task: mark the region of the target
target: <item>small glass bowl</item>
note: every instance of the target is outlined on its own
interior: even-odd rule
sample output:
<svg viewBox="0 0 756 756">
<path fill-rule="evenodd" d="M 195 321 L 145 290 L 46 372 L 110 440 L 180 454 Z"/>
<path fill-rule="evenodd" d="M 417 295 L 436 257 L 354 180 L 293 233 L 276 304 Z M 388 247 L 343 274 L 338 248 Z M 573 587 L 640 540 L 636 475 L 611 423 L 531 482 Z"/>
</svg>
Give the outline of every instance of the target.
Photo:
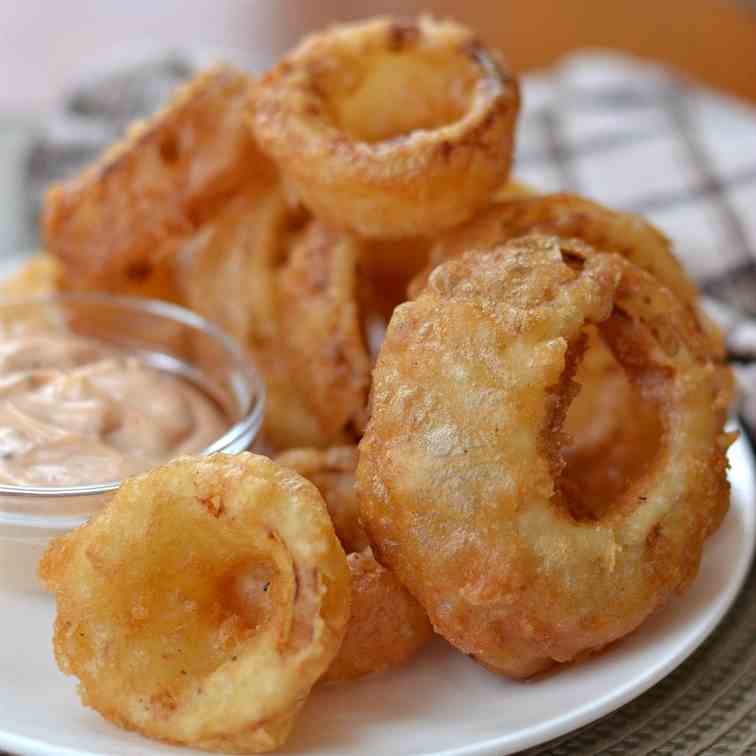
<svg viewBox="0 0 756 756">
<path fill-rule="evenodd" d="M 0 302 L 0 325 L 24 321 L 50 329 L 94 339 L 138 357 L 150 366 L 179 375 L 207 393 L 217 402 L 229 419 L 229 426 L 225 433 L 201 453 L 223 452 L 236 453 L 249 448 L 262 424 L 265 400 L 265 388 L 261 377 L 236 344 L 211 323 L 183 308 L 160 301 L 96 294 L 61 294 L 50 297 Z M 80 525 L 103 506 L 121 483 L 116 480 L 105 483 L 60 487 L 35 487 L 0 485 L 0 588 L 24 590 L 39 588 L 36 573 L 37 562 L 51 538 Z"/>
</svg>

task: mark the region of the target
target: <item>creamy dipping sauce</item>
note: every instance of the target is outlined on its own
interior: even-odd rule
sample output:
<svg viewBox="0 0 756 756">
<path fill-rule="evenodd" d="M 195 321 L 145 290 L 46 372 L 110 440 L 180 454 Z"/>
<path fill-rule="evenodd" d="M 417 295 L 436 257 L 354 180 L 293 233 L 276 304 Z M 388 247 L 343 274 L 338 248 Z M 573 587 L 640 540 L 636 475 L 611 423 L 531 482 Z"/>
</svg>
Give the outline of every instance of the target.
<svg viewBox="0 0 756 756">
<path fill-rule="evenodd" d="M 139 473 L 181 454 L 200 452 L 221 437 L 230 424 L 216 403 L 201 390 L 179 376 L 153 368 L 139 358 L 65 331 L 23 326 L 0 332 L 0 483 L 8 485 L 63 486 L 104 483 Z"/>
</svg>

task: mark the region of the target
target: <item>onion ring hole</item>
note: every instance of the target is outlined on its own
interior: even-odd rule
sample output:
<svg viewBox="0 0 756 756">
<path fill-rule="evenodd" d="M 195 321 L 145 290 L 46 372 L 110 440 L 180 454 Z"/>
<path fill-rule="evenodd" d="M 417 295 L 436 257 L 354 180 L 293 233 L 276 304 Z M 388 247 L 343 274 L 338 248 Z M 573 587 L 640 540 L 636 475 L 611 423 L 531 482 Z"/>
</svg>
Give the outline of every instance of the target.
<svg viewBox="0 0 756 756">
<path fill-rule="evenodd" d="M 412 35 L 406 35 L 406 41 L 364 56 L 350 56 L 348 63 L 326 71 L 315 80 L 328 116 L 336 128 L 358 141 L 373 143 L 399 138 L 419 129 L 433 130 L 460 120 L 469 109 L 480 73 L 476 60 L 461 50 L 451 56 L 448 50 L 423 50 L 412 43 Z M 377 109 L 372 105 L 377 102 L 401 103 L 401 107 Z"/>
<path fill-rule="evenodd" d="M 579 521 L 598 521 L 605 517 L 633 484 L 650 473 L 659 452 L 663 430 L 657 408 L 632 382 L 603 339 L 593 327 L 587 327 L 584 335 L 583 354 L 577 355 L 576 365 L 566 364 L 563 379 L 569 379 L 573 384 L 566 394 L 568 402 L 561 427 L 555 430 L 562 470 L 557 477 L 563 502 L 572 517 Z M 574 372 L 574 378 L 569 377 L 569 371 Z"/>
</svg>

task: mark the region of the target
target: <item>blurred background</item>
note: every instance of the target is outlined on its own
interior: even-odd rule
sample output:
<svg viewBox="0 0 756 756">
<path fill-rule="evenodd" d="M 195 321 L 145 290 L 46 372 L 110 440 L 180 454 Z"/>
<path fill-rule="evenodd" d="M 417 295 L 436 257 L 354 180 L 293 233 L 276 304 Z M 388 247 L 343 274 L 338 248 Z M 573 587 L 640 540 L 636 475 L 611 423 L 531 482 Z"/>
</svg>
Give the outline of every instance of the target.
<svg viewBox="0 0 756 756">
<path fill-rule="evenodd" d="M 520 71 L 543 66 L 573 49 L 598 46 L 625 50 L 672 64 L 717 86 L 756 100 L 756 3 L 727 0 L 445 0 L 167 0 L 67 0 L 62 4 L 45 0 L 0 0 L 0 108 L 32 113 L 51 106 L 74 77 L 108 61 L 114 52 L 128 45 L 151 42 L 169 47 L 236 48 L 245 52 L 262 67 L 289 47 L 304 33 L 329 22 L 385 12 L 411 14 L 426 10 L 451 15 L 481 31 L 489 42 L 504 48 L 513 66 Z"/>
<path fill-rule="evenodd" d="M 64 3 L 35 0 L 0 0 L 0 192 L 0 254 L 35 245 L 34 198 L 52 170 L 70 173 L 99 143 L 110 141 L 130 118 L 149 108 L 189 72 L 196 59 L 187 58 L 184 51 L 231 58 L 254 69 L 262 69 L 304 34 L 329 22 L 385 12 L 412 14 L 426 10 L 455 17 L 479 30 L 488 42 L 501 47 L 518 73 L 546 67 L 571 51 L 594 47 L 618 50 L 667 64 L 701 82 L 745 100 L 756 102 L 756 3 L 732 0 L 406 0 L 246 0 L 68 0 Z M 112 71 L 133 70 L 134 63 L 146 65 L 140 81 L 138 68 L 128 81 L 113 82 Z"/>
</svg>

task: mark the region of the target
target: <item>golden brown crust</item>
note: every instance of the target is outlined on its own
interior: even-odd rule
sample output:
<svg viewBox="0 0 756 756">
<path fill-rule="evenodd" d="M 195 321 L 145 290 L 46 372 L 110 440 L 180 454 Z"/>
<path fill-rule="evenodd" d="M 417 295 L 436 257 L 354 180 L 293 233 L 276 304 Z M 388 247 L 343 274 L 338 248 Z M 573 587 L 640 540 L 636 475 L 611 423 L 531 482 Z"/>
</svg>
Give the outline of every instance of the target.
<svg viewBox="0 0 756 756">
<path fill-rule="evenodd" d="M 368 545 L 366 534 L 359 518 L 359 507 L 354 486 L 358 455 L 356 446 L 341 446 L 325 450 L 311 449 L 293 449 L 277 457 L 276 462 L 297 472 L 312 482 L 324 497 L 338 537 L 348 554 L 348 562 L 352 578 L 352 596 L 351 613 L 346 635 L 338 654 L 322 681 L 341 681 L 353 679 L 404 664 L 429 642 L 433 634 L 426 612 L 389 570 L 377 563 Z"/>
<path fill-rule="evenodd" d="M 712 363 L 709 344 L 688 307 L 646 273 L 616 255 L 599 254 L 582 244 L 529 236 L 487 252 L 474 251 L 436 268 L 421 296 L 395 310 L 374 375 L 371 419 L 361 445 L 357 478 L 362 517 L 378 560 L 390 568 L 426 609 L 437 631 L 465 652 L 511 676 L 522 677 L 603 646 L 627 634 L 678 591 L 684 590 L 697 571 L 703 542 L 721 520 L 729 504 L 725 451 L 730 439 L 723 432 L 726 409 L 719 393 L 718 366 Z M 650 469 L 617 497 L 599 519 L 581 518 L 562 482 L 561 423 L 575 389 L 571 371 L 585 324 L 595 324 L 640 395 L 654 407 L 663 429 L 659 453 Z"/>
<path fill-rule="evenodd" d="M 285 740 L 312 686 L 332 662 L 342 642 L 349 615 L 349 571 L 320 494 L 310 482 L 262 457 L 246 453 L 179 459 L 124 483 L 107 508 L 79 529 L 52 542 L 40 564 L 40 574 L 58 601 L 53 648 L 62 671 L 78 676 L 83 701 L 119 726 L 170 742 L 235 753 L 253 753 L 274 749 Z"/>
<path fill-rule="evenodd" d="M 442 262 L 460 255 L 471 248 L 484 249 L 529 234 L 548 234 L 567 239 L 578 239 L 601 251 L 619 254 L 652 275 L 692 309 L 700 326 L 708 335 L 711 353 L 717 362 L 725 363 L 724 339 L 720 330 L 700 308 L 698 290 L 673 252 L 671 242 L 656 228 L 640 216 L 613 210 L 578 195 L 568 193 L 522 196 L 505 192 L 504 196 L 467 223 L 437 238 L 431 251 L 428 265 L 409 285 L 409 297 L 417 296 L 424 286 L 431 271 Z M 731 402 L 734 388 L 727 368 L 720 372 L 720 384 L 723 400 Z"/>
<path fill-rule="evenodd" d="M 359 243 L 351 236 L 331 230 L 313 220 L 291 248 L 289 258 L 278 274 L 278 295 L 280 299 L 281 351 L 290 368 L 290 378 L 316 417 L 323 442 L 332 443 L 358 438 L 364 427 L 371 367 L 360 319 L 358 281 Z"/>
<path fill-rule="evenodd" d="M 344 640 L 338 654 L 321 680 L 325 682 L 348 681 L 403 665 L 426 645 L 434 635 L 426 612 L 390 571 L 377 562 L 369 548 L 360 553 L 350 553 L 347 558 L 352 580 L 352 594 L 351 615 Z"/>
<path fill-rule="evenodd" d="M 259 152 L 244 121 L 249 102 L 249 77 L 227 66 L 218 66 L 203 73 L 179 89 L 168 106 L 146 122 L 134 123 L 124 141 L 111 147 L 102 158 L 76 178 L 51 186 L 46 196 L 43 221 L 46 246 L 80 281 L 108 279 L 126 274 L 147 275 L 154 264 L 171 251 L 164 247 L 166 240 L 190 234 L 242 185 L 268 179 L 274 169 Z"/>
<path fill-rule="evenodd" d="M 360 268 L 363 287 L 364 310 L 386 321 L 381 325 L 383 331 L 395 307 L 408 299 L 408 288 L 411 282 L 428 267 L 431 252 L 435 241 L 434 237 L 415 236 L 396 239 L 362 239 L 360 247 Z M 511 180 L 496 190 L 491 197 L 491 202 L 497 202 L 507 199 L 536 194 L 533 188 L 515 180 Z"/>
<path fill-rule="evenodd" d="M 267 186 L 252 187 L 238 193 L 216 215 L 201 226 L 194 235 L 183 239 L 175 257 L 179 290 L 186 305 L 217 324 L 249 352 L 265 381 L 267 391 L 266 410 L 262 433 L 265 448 L 273 451 L 309 444 L 325 445 L 340 438 L 324 439 L 318 418 L 307 399 L 297 388 L 286 351 L 283 346 L 278 277 L 280 268 L 285 263 L 306 216 L 288 207 L 279 186 L 274 182 Z"/>
<path fill-rule="evenodd" d="M 38 252 L 22 264 L 20 268 L 0 284 L 0 294 L 7 297 L 22 298 L 33 296 L 49 296 L 63 292 L 102 292 L 139 297 L 160 299 L 179 303 L 183 300 L 178 288 L 173 260 L 167 259 L 154 266 L 147 275 L 135 275 L 94 282 L 79 280 L 55 258 L 45 252 Z"/>
<path fill-rule="evenodd" d="M 278 464 L 290 468 L 312 482 L 319 490 L 325 501 L 337 535 L 347 554 L 362 551 L 368 547 L 367 537 L 360 521 L 359 508 L 354 488 L 358 456 L 357 447 L 353 445 L 332 447 L 325 449 L 306 448 L 292 449 L 277 456 L 275 460 Z"/>
<path fill-rule="evenodd" d="M 265 186 L 252 187 L 239 192 L 192 236 L 183 239 L 176 255 L 179 285 L 183 299 L 189 307 L 220 326 L 241 345 L 249 347 L 254 353 L 274 350 L 280 333 L 276 279 L 276 271 L 288 253 L 288 233 L 297 215 L 289 211 L 277 183 Z"/>
<path fill-rule="evenodd" d="M 306 39 L 258 83 L 253 122 L 255 133 L 264 149 L 278 162 L 288 186 L 324 223 L 369 237 L 392 238 L 433 234 L 461 222 L 488 203 L 493 190 L 506 180 L 511 162 L 515 121 L 519 106 L 518 83 L 480 43 L 470 31 L 452 22 L 423 17 L 407 24 L 385 17 L 332 28 Z"/>
<path fill-rule="evenodd" d="M 359 297 L 359 243 L 348 235 L 326 229 L 304 213 L 288 207 L 278 184 L 241 191 L 190 238 L 185 238 L 176 255 L 180 288 L 187 305 L 214 321 L 249 350 L 267 384 L 268 402 L 263 432 L 267 445 L 274 451 L 309 445 L 324 447 L 355 440 L 363 427 L 369 381 L 370 362 L 363 336 Z"/>
<path fill-rule="evenodd" d="M 486 249 L 527 234 L 545 234 L 578 239 L 602 251 L 620 254 L 651 274 L 685 301 L 698 302 L 697 290 L 674 255 L 669 240 L 658 230 L 638 215 L 615 211 L 575 194 L 559 193 L 553 194 L 526 196 L 509 195 L 494 204 L 467 223 L 439 237 L 434 244 L 429 265 L 413 284 L 412 291 L 415 295 L 423 288 L 431 271 L 442 262 L 462 254 L 469 249 Z"/>
</svg>

